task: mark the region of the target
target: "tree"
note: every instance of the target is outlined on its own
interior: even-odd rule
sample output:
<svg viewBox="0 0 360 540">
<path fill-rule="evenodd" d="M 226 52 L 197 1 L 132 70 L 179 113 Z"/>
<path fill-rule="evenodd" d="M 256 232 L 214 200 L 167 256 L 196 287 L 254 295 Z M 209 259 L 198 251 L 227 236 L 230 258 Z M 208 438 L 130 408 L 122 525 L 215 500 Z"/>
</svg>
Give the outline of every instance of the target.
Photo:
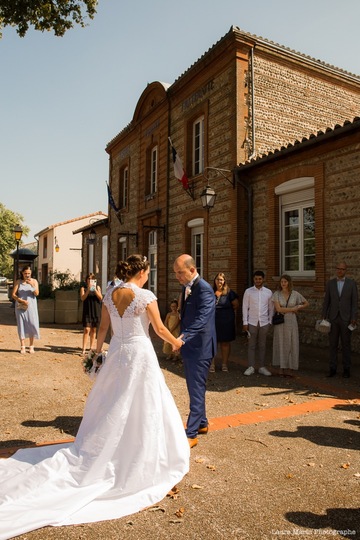
<svg viewBox="0 0 360 540">
<path fill-rule="evenodd" d="M 29 228 L 23 225 L 23 216 L 13 212 L 5 207 L 1 202 L 0 204 L 0 275 L 10 278 L 12 276 L 12 272 L 14 260 L 9 255 L 16 247 L 16 243 L 13 231 L 14 227 L 18 224 L 23 228 L 23 235 L 26 236 L 29 232 Z"/>
<path fill-rule="evenodd" d="M 20 37 L 24 37 L 30 26 L 34 26 L 35 30 L 45 31 L 49 31 L 53 30 L 56 36 L 63 36 L 67 30 L 72 29 L 76 23 L 82 27 L 86 26 L 86 14 L 91 19 L 95 17 L 98 0 L 0 0 L 0 39 L 2 35 L 1 30 L 7 26 L 14 26 Z"/>
</svg>

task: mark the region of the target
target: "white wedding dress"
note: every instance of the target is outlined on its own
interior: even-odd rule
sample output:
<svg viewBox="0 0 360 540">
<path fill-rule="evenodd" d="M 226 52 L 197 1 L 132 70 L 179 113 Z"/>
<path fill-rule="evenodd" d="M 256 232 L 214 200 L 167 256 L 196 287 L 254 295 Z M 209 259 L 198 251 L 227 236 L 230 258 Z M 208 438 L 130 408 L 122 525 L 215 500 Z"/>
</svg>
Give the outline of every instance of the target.
<svg viewBox="0 0 360 540">
<path fill-rule="evenodd" d="M 147 305 L 155 299 L 154 293 L 131 284 L 123 284 L 119 287 L 131 287 L 136 295 L 121 317 L 112 301 L 113 288 L 105 295 L 104 302 L 110 313 L 113 333 L 105 364 L 100 371 L 86 404 L 84 416 L 74 443 L 18 450 L 10 459 L 0 460 L 0 539 L 6 539 L 48 525 L 57 526 L 93 522 L 118 518 L 134 513 L 163 499 L 173 486 L 181 480 L 189 469 L 189 447 L 180 415 L 165 381 L 149 336 L 149 321 L 146 311 Z"/>
</svg>

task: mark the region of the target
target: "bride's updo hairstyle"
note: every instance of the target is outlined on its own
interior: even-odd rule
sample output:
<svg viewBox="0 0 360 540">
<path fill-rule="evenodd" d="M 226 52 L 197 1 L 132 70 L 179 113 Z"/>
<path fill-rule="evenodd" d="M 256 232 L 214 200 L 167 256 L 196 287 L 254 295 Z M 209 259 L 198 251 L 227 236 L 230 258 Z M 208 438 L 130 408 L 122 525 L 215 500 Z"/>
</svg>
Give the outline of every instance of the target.
<svg viewBox="0 0 360 540">
<path fill-rule="evenodd" d="M 125 261 L 119 261 L 117 268 L 117 276 L 121 279 L 125 281 L 129 280 L 142 270 L 147 270 L 150 264 L 146 257 L 138 254 L 134 254 L 129 256 Z"/>
</svg>

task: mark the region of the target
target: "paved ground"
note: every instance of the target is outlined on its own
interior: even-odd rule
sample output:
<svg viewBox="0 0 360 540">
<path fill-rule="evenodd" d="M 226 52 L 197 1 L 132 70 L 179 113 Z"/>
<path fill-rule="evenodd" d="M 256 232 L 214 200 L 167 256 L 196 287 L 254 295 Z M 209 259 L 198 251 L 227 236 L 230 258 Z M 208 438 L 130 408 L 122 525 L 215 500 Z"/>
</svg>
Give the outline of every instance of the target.
<svg viewBox="0 0 360 540">
<path fill-rule="evenodd" d="M 126 540 L 156 539 L 265 540 L 285 537 L 320 538 L 360 538 L 360 513 L 359 504 L 360 482 L 360 359 L 355 356 L 351 379 L 327 379 L 327 351 L 301 346 L 301 368 L 297 377 L 292 379 L 259 376 L 245 377 L 243 373 L 246 363 L 246 344 L 239 338 L 233 346 L 229 373 L 209 374 L 207 401 L 210 431 L 191 452 L 191 471 L 181 483 L 179 497 L 167 498 L 157 506 L 123 519 L 87 525 L 58 528 L 46 528 L 20 536 L 21 540 L 83 539 Z M 82 330 L 78 325 L 65 328 L 54 325 L 41 328 L 41 337 L 35 355 L 20 356 L 14 314 L 4 292 L 0 291 L 0 359 L 2 367 L 0 381 L 0 423 L 2 427 L 0 454 L 5 460 L 15 447 L 69 440 L 75 436 L 91 383 L 81 371 L 80 351 Z M 180 362 L 168 362 L 162 358 L 160 341 L 154 340 L 164 374 L 184 420 L 187 416 L 188 400 Z M 271 345 L 269 341 L 269 364 L 271 355 Z"/>
</svg>

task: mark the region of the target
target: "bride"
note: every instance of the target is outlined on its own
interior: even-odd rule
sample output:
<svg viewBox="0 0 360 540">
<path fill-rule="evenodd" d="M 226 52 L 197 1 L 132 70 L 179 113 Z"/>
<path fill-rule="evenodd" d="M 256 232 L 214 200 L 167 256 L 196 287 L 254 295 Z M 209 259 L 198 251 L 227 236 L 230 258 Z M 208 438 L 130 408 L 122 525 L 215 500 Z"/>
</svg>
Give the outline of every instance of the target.
<svg viewBox="0 0 360 540">
<path fill-rule="evenodd" d="M 111 321 L 113 333 L 105 363 L 99 372 L 85 407 L 84 416 L 74 443 L 64 444 L 20 450 L 10 458 L 0 463 L 0 539 L 4 540 L 47 525 L 58 526 L 114 519 L 129 515 L 158 502 L 182 479 L 189 469 L 189 447 L 181 418 L 165 381 L 149 336 L 149 322 L 158 336 L 172 345 L 174 350 L 181 349 L 182 339 L 173 337 L 162 323 L 156 299 L 152 292 L 142 288 L 149 278 L 149 262 L 141 255 L 132 255 L 119 265 L 121 284 L 108 290 L 105 296 L 97 346 L 100 351 Z"/>
</svg>

